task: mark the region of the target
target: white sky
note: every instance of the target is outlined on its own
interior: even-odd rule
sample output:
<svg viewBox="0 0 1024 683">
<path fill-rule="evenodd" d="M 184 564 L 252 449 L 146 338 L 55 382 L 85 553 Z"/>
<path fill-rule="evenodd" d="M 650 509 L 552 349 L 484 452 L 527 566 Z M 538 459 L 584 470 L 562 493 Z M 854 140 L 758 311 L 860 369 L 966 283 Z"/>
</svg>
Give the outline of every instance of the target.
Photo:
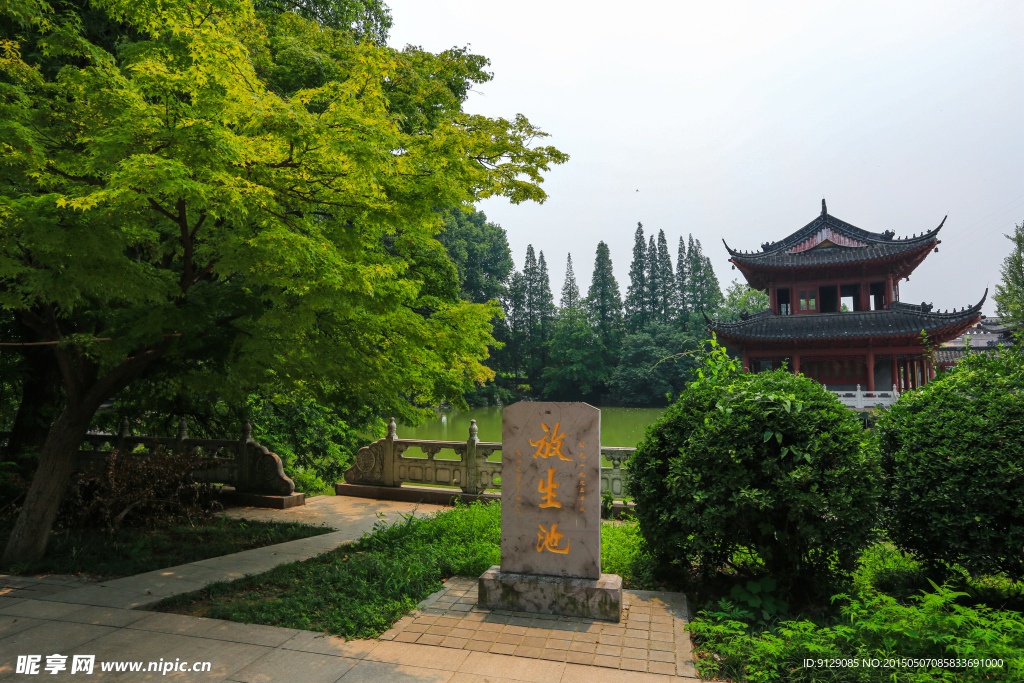
<svg viewBox="0 0 1024 683">
<path fill-rule="evenodd" d="M 909 235 L 933 228 L 949 213 L 940 246 L 900 288 L 906 302 L 932 301 L 939 310 L 973 304 L 999 281 L 999 267 L 1011 244 L 1003 236 L 1024 219 L 1024 5 L 1018 1 L 968 1 L 731 2 L 568 2 L 564 0 L 388 0 L 395 20 L 390 41 L 396 48 L 411 42 L 433 52 L 464 44 L 490 59 L 495 78 L 470 96 L 467 111 L 509 118 L 520 112 L 551 136 L 546 141 L 572 156 L 547 176 L 548 202 L 513 206 L 503 199 L 485 200 L 479 207 L 506 229 L 517 267 L 521 267 L 527 243 L 546 253 L 557 303 L 569 251 L 581 291 L 587 292 L 598 240 L 608 242 L 621 292 L 625 294 L 634 229 L 640 220 L 649 234 L 664 228 L 674 260 L 678 236 L 693 233 L 711 258 L 723 290 L 734 277 L 721 239 L 738 249 L 757 250 L 762 242 L 779 240 L 818 216 L 823 195 L 832 215 L 867 230 Z M 994 314 L 991 292 L 984 312 Z"/>
</svg>

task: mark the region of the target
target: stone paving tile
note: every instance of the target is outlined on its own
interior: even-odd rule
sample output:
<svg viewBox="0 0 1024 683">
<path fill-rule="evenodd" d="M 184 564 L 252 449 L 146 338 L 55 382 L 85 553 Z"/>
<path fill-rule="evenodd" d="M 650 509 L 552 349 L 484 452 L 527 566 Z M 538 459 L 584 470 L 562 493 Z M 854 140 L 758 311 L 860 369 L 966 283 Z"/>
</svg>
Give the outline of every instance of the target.
<svg viewBox="0 0 1024 683">
<path fill-rule="evenodd" d="M 84 609 L 85 605 L 66 605 L 45 601 L 25 600 L 0 608 L 0 615 L 6 615 L 46 619 L 56 619 L 78 610 Z"/>
<path fill-rule="evenodd" d="M 385 643 L 372 640 L 358 640 L 346 641 L 344 638 L 306 631 L 301 631 L 296 635 L 288 640 L 281 646 L 283 649 L 296 650 L 318 654 L 332 655 L 354 659 L 362 659 Z"/>
<path fill-rule="evenodd" d="M 240 683 L 291 683 L 299 679 L 304 683 L 334 683 L 357 664 L 358 660 L 290 650 L 277 649 L 266 654 L 232 675 L 231 680 Z"/>
<path fill-rule="evenodd" d="M 45 620 L 26 617 L 15 616 L 0 616 L 0 639 L 8 637 L 17 633 L 42 624 L 47 623 Z"/>
<path fill-rule="evenodd" d="M 405 664 L 399 664 L 371 661 L 363 661 L 358 663 L 340 679 L 339 683 L 446 683 L 454 676 L 451 671 L 419 667 Z"/>
<path fill-rule="evenodd" d="M 474 607 L 471 612 L 460 612 L 460 606 L 468 606 L 476 592 L 476 583 L 472 579 L 454 578 L 446 582 L 444 590 L 431 596 L 429 610 L 425 600 L 401 629 L 397 624 L 384 638 L 421 645 L 463 649 L 470 652 L 513 656 L 531 660 L 567 662 L 575 665 L 608 668 L 645 675 L 695 675 L 689 648 L 689 635 L 684 630 L 686 622 L 685 601 L 683 595 L 644 591 L 624 591 L 623 621 L 619 623 L 546 615 L 490 611 Z"/>
</svg>

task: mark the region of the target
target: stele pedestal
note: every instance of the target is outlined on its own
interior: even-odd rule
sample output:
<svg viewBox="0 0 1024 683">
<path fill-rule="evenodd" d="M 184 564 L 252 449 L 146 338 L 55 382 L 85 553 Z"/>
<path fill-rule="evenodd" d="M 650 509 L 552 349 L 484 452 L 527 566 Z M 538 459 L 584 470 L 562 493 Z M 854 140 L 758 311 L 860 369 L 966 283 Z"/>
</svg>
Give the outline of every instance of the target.
<svg viewBox="0 0 1024 683">
<path fill-rule="evenodd" d="M 584 403 L 520 402 L 504 408 L 502 438 L 501 565 L 492 567 L 479 578 L 478 603 L 486 608 L 583 617 L 619 622 L 621 615 L 622 577 L 600 572 L 601 530 L 600 505 L 600 410 Z"/>
</svg>

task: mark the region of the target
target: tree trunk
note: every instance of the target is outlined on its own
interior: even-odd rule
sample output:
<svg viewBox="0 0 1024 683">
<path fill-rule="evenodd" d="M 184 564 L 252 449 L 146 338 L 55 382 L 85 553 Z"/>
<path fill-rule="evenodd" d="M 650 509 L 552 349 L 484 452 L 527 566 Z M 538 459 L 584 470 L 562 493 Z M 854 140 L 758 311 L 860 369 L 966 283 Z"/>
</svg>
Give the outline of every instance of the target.
<svg viewBox="0 0 1024 683">
<path fill-rule="evenodd" d="M 27 367 L 22 388 L 22 398 L 12 428 L 3 460 L 18 463 L 23 476 L 29 478 L 37 463 L 38 457 L 55 417 L 59 412 L 62 390 L 62 381 L 59 368 L 55 362 L 51 351 L 41 348 L 27 348 L 24 352 L 24 360 Z M 32 456 L 23 461 L 23 456 Z"/>
<path fill-rule="evenodd" d="M 4 563 L 23 563 L 41 559 L 45 552 L 51 531 L 70 480 L 79 448 L 95 410 L 82 409 L 74 410 L 69 406 L 58 418 L 51 427 L 39 455 L 39 463 L 21 512 L 15 524 L 3 556 Z"/>
</svg>

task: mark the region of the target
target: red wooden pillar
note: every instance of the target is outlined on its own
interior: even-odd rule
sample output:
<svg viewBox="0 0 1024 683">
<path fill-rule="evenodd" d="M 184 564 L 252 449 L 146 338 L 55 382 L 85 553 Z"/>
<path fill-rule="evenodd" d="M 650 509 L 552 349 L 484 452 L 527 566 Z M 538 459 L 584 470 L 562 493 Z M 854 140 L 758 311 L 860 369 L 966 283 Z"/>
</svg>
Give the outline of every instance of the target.
<svg viewBox="0 0 1024 683">
<path fill-rule="evenodd" d="M 874 379 L 874 370 L 875 360 L 873 348 L 869 348 L 867 355 L 867 389 L 870 393 L 875 391 Z"/>
<path fill-rule="evenodd" d="M 781 313 L 778 308 L 777 297 L 777 289 L 774 283 L 769 283 L 770 307 L 773 313 L 777 314 Z"/>
<path fill-rule="evenodd" d="M 792 359 L 793 371 L 795 375 L 800 375 L 800 357 L 798 353 L 793 353 Z"/>
<path fill-rule="evenodd" d="M 894 288 L 893 277 L 891 273 L 887 275 L 886 284 L 886 308 L 888 308 L 888 305 L 894 301 Z"/>
<path fill-rule="evenodd" d="M 749 372 L 749 360 L 747 351 L 744 348 L 742 355 L 742 368 L 744 372 Z"/>
<path fill-rule="evenodd" d="M 891 369 L 891 385 L 897 387 L 898 392 L 899 378 L 898 365 L 897 360 L 893 354 L 890 361 Z"/>
<path fill-rule="evenodd" d="M 916 359 L 911 360 L 911 378 L 912 388 L 915 389 L 919 388 L 918 365 L 918 359 L 914 358 Z"/>
<path fill-rule="evenodd" d="M 869 291 L 869 285 L 862 281 L 859 286 L 859 297 L 860 301 L 859 310 L 866 311 L 870 310 Z"/>
</svg>

